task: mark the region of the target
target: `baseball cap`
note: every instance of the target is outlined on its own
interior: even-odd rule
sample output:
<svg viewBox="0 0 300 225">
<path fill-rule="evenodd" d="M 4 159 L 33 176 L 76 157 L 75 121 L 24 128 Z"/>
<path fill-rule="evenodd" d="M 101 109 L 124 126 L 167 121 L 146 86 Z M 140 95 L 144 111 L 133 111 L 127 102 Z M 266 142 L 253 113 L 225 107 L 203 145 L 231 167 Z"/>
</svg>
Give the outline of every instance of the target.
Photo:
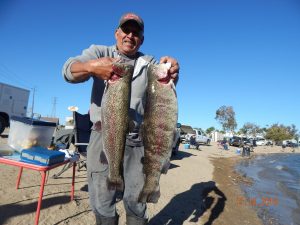
<svg viewBox="0 0 300 225">
<path fill-rule="evenodd" d="M 121 27 L 125 22 L 126 24 L 126 22 L 131 20 L 136 22 L 142 31 L 144 31 L 144 23 L 142 19 L 137 15 L 133 13 L 127 13 L 123 15 L 120 19 L 119 23 L 119 27 Z"/>
</svg>

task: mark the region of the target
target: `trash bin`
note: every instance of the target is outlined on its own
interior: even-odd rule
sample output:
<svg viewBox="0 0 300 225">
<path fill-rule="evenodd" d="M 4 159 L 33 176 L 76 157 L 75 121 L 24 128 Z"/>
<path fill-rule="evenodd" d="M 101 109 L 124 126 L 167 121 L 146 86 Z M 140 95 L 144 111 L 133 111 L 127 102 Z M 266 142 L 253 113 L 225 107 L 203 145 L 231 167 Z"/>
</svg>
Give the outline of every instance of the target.
<svg viewBox="0 0 300 225">
<path fill-rule="evenodd" d="M 246 146 L 247 147 L 243 147 L 242 155 L 243 157 L 246 156 L 250 156 L 250 147 Z"/>
</svg>

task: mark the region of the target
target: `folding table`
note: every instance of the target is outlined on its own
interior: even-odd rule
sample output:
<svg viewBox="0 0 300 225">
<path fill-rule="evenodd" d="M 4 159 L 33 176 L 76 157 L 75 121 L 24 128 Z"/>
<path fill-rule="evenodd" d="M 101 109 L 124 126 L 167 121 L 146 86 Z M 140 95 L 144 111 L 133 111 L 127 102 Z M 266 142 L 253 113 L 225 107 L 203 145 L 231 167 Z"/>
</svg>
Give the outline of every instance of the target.
<svg viewBox="0 0 300 225">
<path fill-rule="evenodd" d="M 38 203 L 36 212 L 35 225 L 38 225 L 39 221 L 40 212 L 42 201 L 44 189 L 46 178 L 46 172 L 51 170 L 57 167 L 70 163 L 70 159 L 65 159 L 65 161 L 60 163 L 55 164 L 50 166 L 42 166 L 29 163 L 25 162 L 22 162 L 18 156 L 17 157 L 11 156 L 2 156 L 4 157 L 0 157 L 0 163 L 15 166 L 20 167 L 19 174 L 17 180 L 16 189 L 20 188 L 19 187 L 20 182 L 23 170 L 23 168 L 38 171 L 42 174 L 40 188 Z M 76 162 L 73 162 L 73 173 L 72 177 L 71 198 L 71 202 L 74 198 L 74 190 L 75 176 L 75 172 Z"/>
</svg>

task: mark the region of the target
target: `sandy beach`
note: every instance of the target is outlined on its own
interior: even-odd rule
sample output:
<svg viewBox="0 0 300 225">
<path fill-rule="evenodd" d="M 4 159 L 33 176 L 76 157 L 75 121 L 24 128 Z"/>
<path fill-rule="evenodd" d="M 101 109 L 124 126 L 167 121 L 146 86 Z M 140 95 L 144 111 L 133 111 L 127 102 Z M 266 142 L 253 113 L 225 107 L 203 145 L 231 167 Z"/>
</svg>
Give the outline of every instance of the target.
<svg viewBox="0 0 300 225">
<path fill-rule="evenodd" d="M 148 204 L 148 212 L 151 225 L 174 224 L 190 224 L 241 225 L 246 224 L 257 225 L 263 223 L 258 217 L 254 208 L 246 202 L 241 202 L 243 194 L 238 185 L 242 182 L 252 184 L 247 179 L 235 172 L 234 167 L 239 160 L 244 160 L 241 156 L 236 154 L 236 147 L 232 147 L 227 151 L 220 149 L 215 142 L 208 146 L 200 146 L 200 150 L 192 149 L 185 149 L 181 144 L 179 153 L 171 161 L 171 166 L 167 174 L 161 177 L 160 185 L 162 194 L 157 204 Z M 57 168 L 49 172 L 47 182 L 45 187 L 39 224 L 95 224 L 94 216 L 89 207 L 89 203 L 85 170 L 76 172 L 75 195 L 75 200 L 70 202 L 71 178 L 72 171 L 68 170 L 57 179 L 51 177 L 61 169 Z M 19 169 L 17 167 L 0 164 L 0 224 L 21 225 L 33 224 L 37 205 L 41 177 L 38 172 L 24 169 L 19 190 L 15 189 Z M 255 148 L 251 158 L 259 154 L 282 153 L 282 147 L 260 146 Z M 117 205 L 120 218 L 119 224 L 125 224 L 125 213 L 121 201 Z M 0 141 L 4 144 L 7 140 L 7 135 L 2 135 Z M 285 148 L 284 153 L 291 152 L 291 148 Z"/>
</svg>

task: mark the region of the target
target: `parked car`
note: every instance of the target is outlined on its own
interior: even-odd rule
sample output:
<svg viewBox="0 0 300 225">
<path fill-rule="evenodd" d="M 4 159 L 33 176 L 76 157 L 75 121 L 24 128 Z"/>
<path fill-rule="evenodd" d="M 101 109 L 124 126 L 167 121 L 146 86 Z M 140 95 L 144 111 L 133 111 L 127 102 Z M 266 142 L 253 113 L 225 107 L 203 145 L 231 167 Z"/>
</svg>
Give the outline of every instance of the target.
<svg viewBox="0 0 300 225">
<path fill-rule="evenodd" d="M 266 146 L 272 145 L 273 147 L 273 141 L 271 140 L 266 140 L 265 145 L 268 145 Z"/>
<path fill-rule="evenodd" d="M 286 147 L 289 147 L 294 148 L 299 146 L 299 144 L 292 141 L 287 141 L 286 143 Z"/>
<path fill-rule="evenodd" d="M 242 137 L 234 136 L 230 139 L 229 144 L 229 145 L 238 147 L 242 147 L 244 144 L 249 143 L 250 143 L 250 140 L 245 137 Z"/>
<path fill-rule="evenodd" d="M 185 138 L 186 142 L 187 140 L 190 141 L 191 136 L 195 135 L 195 139 L 196 143 L 200 144 L 204 144 L 209 145 L 211 141 L 209 137 L 205 134 L 205 132 L 200 129 L 193 129 L 192 133 L 190 133 L 186 134 Z"/>
<path fill-rule="evenodd" d="M 257 146 L 261 146 L 266 145 L 267 141 L 265 138 L 256 138 L 256 144 Z"/>
<path fill-rule="evenodd" d="M 188 125 L 181 125 L 180 130 L 180 139 L 181 143 L 185 143 L 189 142 L 189 139 L 186 139 L 186 135 L 189 133 L 193 133 L 194 132 L 192 127 Z"/>
</svg>

